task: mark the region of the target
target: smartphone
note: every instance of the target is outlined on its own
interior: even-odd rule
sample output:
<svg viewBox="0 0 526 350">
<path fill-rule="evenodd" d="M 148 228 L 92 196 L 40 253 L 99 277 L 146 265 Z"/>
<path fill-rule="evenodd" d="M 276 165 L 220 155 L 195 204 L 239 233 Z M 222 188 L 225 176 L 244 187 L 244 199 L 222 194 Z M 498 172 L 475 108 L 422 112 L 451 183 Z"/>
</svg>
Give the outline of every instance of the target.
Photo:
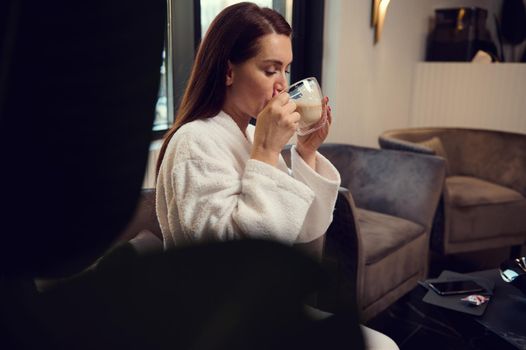
<svg viewBox="0 0 526 350">
<path fill-rule="evenodd" d="M 433 282 L 428 284 L 430 288 L 439 294 L 444 296 L 447 295 L 462 294 L 467 293 L 480 292 L 486 289 L 480 285 L 472 280 L 457 280 L 455 281 Z"/>
</svg>

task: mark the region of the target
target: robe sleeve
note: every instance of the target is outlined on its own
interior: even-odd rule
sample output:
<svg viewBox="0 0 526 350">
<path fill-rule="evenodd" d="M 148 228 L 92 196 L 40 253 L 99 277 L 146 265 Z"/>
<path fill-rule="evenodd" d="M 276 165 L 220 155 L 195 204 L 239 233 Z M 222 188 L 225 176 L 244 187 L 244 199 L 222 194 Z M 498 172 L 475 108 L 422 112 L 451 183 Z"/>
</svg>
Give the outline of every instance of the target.
<svg viewBox="0 0 526 350">
<path fill-rule="evenodd" d="M 332 221 L 334 209 L 341 181 L 339 172 L 324 156 L 319 153 L 316 154 L 316 171 L 309 167 L 297 152 L 294 145 L 291 149 L 291 172 L 293 177 L 308 186 L 314 192 L 315 196 L 313 201 L 306 216 L 300 233 L 297 238 L 296 242 L 301 243 L 309 242 L 319 237 L 325 233 Z"/>
</svg>

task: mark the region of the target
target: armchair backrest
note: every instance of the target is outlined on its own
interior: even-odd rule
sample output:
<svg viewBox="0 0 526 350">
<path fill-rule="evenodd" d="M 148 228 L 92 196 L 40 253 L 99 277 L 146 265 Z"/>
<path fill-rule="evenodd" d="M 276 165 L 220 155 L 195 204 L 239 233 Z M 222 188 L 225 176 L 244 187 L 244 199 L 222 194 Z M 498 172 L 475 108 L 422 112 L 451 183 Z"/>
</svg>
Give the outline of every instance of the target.
<svg viewBox="0 0 526 350">
<path fill-rule="evenodd" d="M 433 217 L 442 189 L 445 170 L 443 160 L 439 157 L 399 151 L 375 149 L 344 144 L 328 143 L 321 146 L 319 151 L 333 163 L 340 173 L 343 186 L 349 189 L 357 207 L 400 217 L 420 224 L 427 228 L 431 227 Z"/>
<path fill-rule="evenodd" d="M 412 128 L 408 129 L 390 130 L 383 133 L 378 140 L 382 147 L 393 149 L 404 149 L 415 152 L 423 152 L 415 143 L 421 142 L 435 136 L 439 137 L 446 152 L 451 175 L 472 176 L 492 182 L 514 189 L 522 194 L 526 195 L 526 145 L 526 135 L 522 134 L 501 131 L 463 128 Z"/>
<path fill-rule="evenodd" d="M 128 241 L 133 238 L 142 231 L 146 230 L 154 234 L 158 238 L 162 241 L 162 235 L 159 223 L 157 219 L 155 205 L 155 188 L 144 188 L 141 192 L 132 220 L 128 224 L 126 228 L 119 238 L 122 241 Z"/>
<path fill-rule="evenodd" d="M 335 206 L 333 220 L 325 235 L 325 243 L 323 251 L 323 258 L 322 263 L 331 274 L 331 280 L 326 289 L 321 291 L 318 296 L 318 304 L 322 309 L 336 312 L 340 308 L 348 308 L 358 304 L 358 299 L 361 292 L 357 282 L 362 280 L 363 268 L 365 262 L 365 258 L 362 253 L 362 244 L 361 237 L 358 233 L 357 214 L 353 199 L 348 189 L 340 188 Z"/>
</svg>

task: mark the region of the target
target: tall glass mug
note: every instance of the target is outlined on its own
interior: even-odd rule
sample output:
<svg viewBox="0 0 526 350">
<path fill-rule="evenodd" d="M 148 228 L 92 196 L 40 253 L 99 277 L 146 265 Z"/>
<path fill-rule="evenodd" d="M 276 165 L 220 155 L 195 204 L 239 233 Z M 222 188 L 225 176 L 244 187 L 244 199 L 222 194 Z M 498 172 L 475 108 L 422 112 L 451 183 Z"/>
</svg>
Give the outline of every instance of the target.
<svg viewBox="0 0 526 350">
<path fill-rule="evenodd" d="M 325 120 L 320 120 L 322 117 L 322 103 L 323 95 L 320 87 L 315 77 L 309 77 L 292 84 L 287 91 L 289 94 L 291 99 L 298 105 L 296 110 L 301 116 L 297 133 L 300 136 L 307 135 L 318 130 L 324 126 L 327 121 Z"/>
</svg>

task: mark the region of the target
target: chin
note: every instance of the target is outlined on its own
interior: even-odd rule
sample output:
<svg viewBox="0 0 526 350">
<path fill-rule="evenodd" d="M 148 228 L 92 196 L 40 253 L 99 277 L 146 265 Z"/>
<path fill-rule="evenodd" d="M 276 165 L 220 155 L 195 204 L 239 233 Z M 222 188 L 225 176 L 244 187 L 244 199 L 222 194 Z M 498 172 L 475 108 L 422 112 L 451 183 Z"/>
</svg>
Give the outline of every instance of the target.
<svg viewBox="0 0 526 350">
<path fill-rule="evenodd" d="M 262 108 L 260 109 L 255 110 L 252 114 L 251 113 L 252 118 L 257 119 L 258 114 L 264 109 Z"/>
</svg>

